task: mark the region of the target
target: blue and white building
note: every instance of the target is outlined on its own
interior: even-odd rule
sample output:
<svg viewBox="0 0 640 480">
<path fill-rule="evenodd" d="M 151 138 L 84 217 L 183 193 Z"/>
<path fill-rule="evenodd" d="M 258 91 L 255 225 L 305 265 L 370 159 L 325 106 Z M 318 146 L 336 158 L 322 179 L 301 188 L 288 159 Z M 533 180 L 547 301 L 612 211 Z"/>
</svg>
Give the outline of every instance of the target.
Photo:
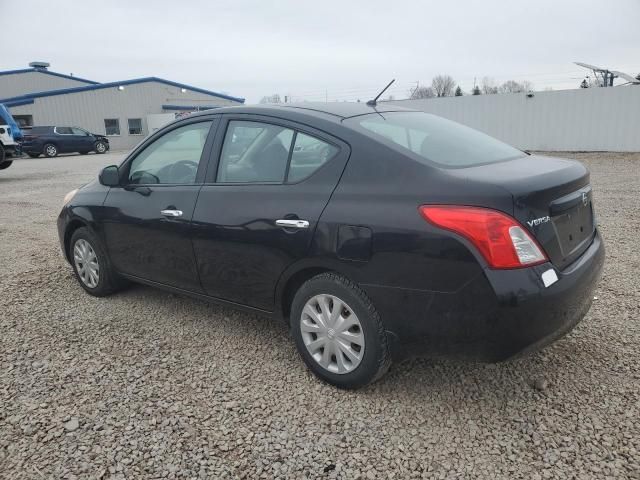
<svg viewBox="0 0 640 480">
<path fill-rule="evenodd" d="M 20 126 L 46 125 L 77 126 L 93 132 L 109 135 L 112 150 L 130 149 L 151 132 L 178 113 L 235 105 L 244 103 L 244 99 L 156 77 L 149 77 L 105 83 L 50 71 L 49 64 L 42 62 L 33 62 L 28 69 L 0 71 L 0 103 L 4 103 Z"/>
</svg>

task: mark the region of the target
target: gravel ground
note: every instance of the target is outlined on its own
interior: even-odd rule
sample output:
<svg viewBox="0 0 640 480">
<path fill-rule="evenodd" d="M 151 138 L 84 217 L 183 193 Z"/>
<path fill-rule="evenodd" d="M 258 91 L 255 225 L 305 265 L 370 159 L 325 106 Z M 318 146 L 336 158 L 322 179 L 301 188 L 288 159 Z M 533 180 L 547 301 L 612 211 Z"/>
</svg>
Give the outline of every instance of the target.
<svg viewBox="0 0 640 480">
<path fill-rule="evenodd" d="M 640 211 L 640 154 L 564 154 L 584 161 L 591 169 L 597 209 L 608 257 L 594 305 L 586 319 L 568 336 L 543 351 L 512 362 L 490 365 L 418 358 L 395 366 L 379 383 L 358 392 L 339 391 L 316 380 L 304 367 L 284 326 L 279 323 L 138 285 L 105 300 L 90 297 L 77 285 L 59 251 L 55 222 L 64 193 L 95 177 L 100 167 L 120 160 L 121 154 L 106 154 L 20 161 L 0 173 L 0 332 L 0 478 L 366 478 L 640 478 L 640 331 L 639 327 Z"/>
</svg>

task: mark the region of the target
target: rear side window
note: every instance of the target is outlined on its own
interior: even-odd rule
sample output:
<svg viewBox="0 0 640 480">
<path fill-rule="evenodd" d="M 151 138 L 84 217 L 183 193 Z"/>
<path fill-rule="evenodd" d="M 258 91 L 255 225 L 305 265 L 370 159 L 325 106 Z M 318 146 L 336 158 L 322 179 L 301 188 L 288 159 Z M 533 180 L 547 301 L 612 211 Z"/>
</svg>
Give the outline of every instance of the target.
<svg viewBox="0 0 640 480">
<path fill-rule="evenodd" d="M 57 134 L 64 135 L 72 135 L 73 133 L 71 127 L 55 127 L 55 130 Z"/>
<path fill-rule="evenodd" d="M 345 120 L 346 124 L 377 140 L 397 146 L 412 152 L 425 161 L 452 168 L 488 164 L 522 157 L 525 153 L 513 147 L 483 133 L 455 122 L 433 115 L 421 112 L 393 112 L 389 113 L 379 113 L 355 117 Z"/>
<path fill-rule="evenodd" d="M 236 183 L 273 182 L 282 183 L 285 177 L 294 131 L 285 127 L 260 122 L 242 121 L 230 121 L 226 132 L 217 175 L 217 181 L 225 183 Z"/>
<path fill-rule="evenodd" d="M 307 178 L 339 152 L 337 147 L 315 137 L 282 126 L 260 122 L 248 121 L 229 121 L 223 145 L 217 176 L 217 183 L 295 183 Z"/>
<path fill-rule="evenodd" d="M 288 182 L 298 182 L 308 177 L 317 170 L 338 152 L 338 148 L 317 138 L 308 135 L 303 133 L 297 133 L 288 174 L 287 179 Z"/>
</svg>

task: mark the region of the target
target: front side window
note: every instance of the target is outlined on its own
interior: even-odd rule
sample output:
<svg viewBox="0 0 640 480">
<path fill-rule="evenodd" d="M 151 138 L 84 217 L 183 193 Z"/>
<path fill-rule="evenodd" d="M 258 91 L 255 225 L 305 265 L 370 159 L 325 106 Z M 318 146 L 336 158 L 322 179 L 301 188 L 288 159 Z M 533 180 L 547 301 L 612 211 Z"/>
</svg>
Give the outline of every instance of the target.
<svg viewBox="0 0 640 480">
<path fill-rule="evenodd" d="M 107 136 L 115 136 L 120 135 L 120 132 L 119 119 L 115 118 L 117 119 L 106 119 L 104 120 L 105 128 L 105 132 Z"/>
<path fill-rule="evenodd" d="M 141 135 L 143 134 L 142 129 L 142 119 L 138 118 L 130 118 L 132 119 L 128 119 L 128 131 L 129 135 Z"/>
<path fill-rule="evenodd" d="M 499 162 L 524 156 L 523 152 L 509 145 L 478 131 L 455 122 L 433 115 L 421 112 L 391 112 L 389 113 L 379 113 L 355 117 L 345 120 L 345 124 L 351 126 L 370 137 L 383 142 L 390 142 L 395 146 L 412 152 L 426 162 L 432 162 L 442 166 L 456 168 Z"/>
<path fill-rule="evenodd" d="M 317 170 L 338 152 L 338 148 L 317 138 L 298 132 L 296 137 L 288 174 L 287 181 L 292 183 L 300 181 L 308 177 Z"/>
<path fill-rule="evenodd" d="M 195 183 L 197 171 L 208 133 L 212 122 L 208 121 L 186 125 L 170 131 L 154 141 L 135 157 L 130 166 L 129 173 L 129 184 L 188 184 Z"/>
<path fill-rule="evenodd" d="M 288 128 L 267 123 L 248 121 L 229 121 L 223 145 L 216 181 L 225 183 L 284 182 L 294 131 Z"/>
</svg>

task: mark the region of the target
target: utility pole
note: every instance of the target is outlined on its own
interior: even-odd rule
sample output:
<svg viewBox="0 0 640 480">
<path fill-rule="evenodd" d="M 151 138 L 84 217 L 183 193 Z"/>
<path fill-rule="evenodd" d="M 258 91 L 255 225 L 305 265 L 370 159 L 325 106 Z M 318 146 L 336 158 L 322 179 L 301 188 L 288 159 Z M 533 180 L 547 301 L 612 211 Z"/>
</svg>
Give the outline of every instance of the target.
<svg viewBox="0 0 640 480">
<path fill-rule="evenodd" d="M 412 92 L 411 91 L 410 98 L 412 98 L 416 91 L 417 92 L 419 89 L 419 81 L 415 81 L 416 85 Z"/>
</svg>

